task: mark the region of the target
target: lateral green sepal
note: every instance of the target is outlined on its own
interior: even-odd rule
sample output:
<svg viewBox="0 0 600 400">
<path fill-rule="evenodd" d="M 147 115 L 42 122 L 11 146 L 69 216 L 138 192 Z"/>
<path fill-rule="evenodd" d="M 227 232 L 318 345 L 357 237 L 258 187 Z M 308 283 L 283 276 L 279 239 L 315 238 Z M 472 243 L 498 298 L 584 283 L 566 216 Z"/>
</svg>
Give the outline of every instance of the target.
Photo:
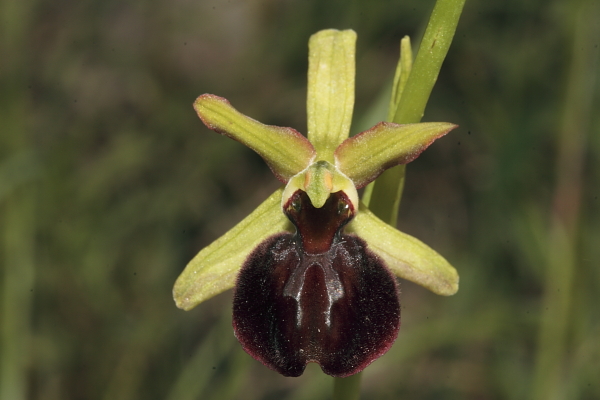
<svg viewBox="0 0 600 400">
<path fill-rule="evenodd" d="M 365 240 L 371 250 L 385 261 L 389 269 L 398 277 L 409 280 L 422 286 L 437 294 L 446 296 L 455 294 L 458 289 L 459 279 L 457 271 L 440 255 L 424 243 L 413 237 L 397 230 L 379 219 L 361 202 L 360 209 L 353 221 L 347 226 L 346 231 L 355 234 Z"/>
<path fill-rule="evenodd" d="M 291 224 L 281 209 L 281 197 L 283 189 L 278 189 L 247 217 L 226 233 L 207 247 L 200 251 L 188 264 L 175 283 L 173 294 L 177 307 L 188 311 L 200 303 L 224 291 L 233 287 L 239 270 L 250 253 L 266 238 L 277 233 L 285 231 L 293 231 Z"/>
</svg>

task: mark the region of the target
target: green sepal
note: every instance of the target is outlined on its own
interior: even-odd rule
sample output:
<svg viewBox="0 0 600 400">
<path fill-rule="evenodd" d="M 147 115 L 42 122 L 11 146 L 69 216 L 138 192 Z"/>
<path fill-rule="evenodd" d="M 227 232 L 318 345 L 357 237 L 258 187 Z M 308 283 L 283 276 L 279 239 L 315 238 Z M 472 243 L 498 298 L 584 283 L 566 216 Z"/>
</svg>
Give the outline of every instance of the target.
<svg viewBox="0 0 600 400">
<path fill-rule="evenodd" d="M 224 98 L 209 94 L 203 94 L 194 103 L 194 108 L 202 121 L 208 128 L 238 141 L 250 148 L 262 157 L 279 180 L 285 183 L 293 176 L 307 167 L 315 157 L 316 153 L 312 145 L 304 136 L 294 129 L 290 128 L 265 125 L 239 112 Z"/>
<path fill-rule="evenodd" d="M 188 311 L 200 303 L 234 286 L 238 272 L 247 257 L 265 238 L 280 232 L 293 230 L 291 224 L 281 209 L 281 199 L 283 188 L 275 192 L 248 216 L 234 227 L 207 247 L 200 251 L 188 264 L 175 283 L 173 294 L 177 307 Z"/>
<path fill-rule="evenodd" d="M 309 62 L 307 108 L 308 139 L 314 145 L 319 158 L 333 163 L 333 151 L 339 144 L 349 136 L 354 103 L 355 65 L 355 53 L 356 33 L 351 30 L 340 31 L 336 30 L 323 30 L 311 36 L 309 43 Z"/>
<path fill-rule="evenodd" d="M 401 232 L 387 224 L 378 218 L 361 202 L 360 210 L 346 229 L 347 232 L 354 233 L 366 241 L 370 249 L 385 261 L 389 269 L 398 277 L 409 280 L 422 286 L 437 294 L 446 296 L 455 294 L 458 289 L 459 278 L 456 270 L 439 254 L 416 238 Z"/>
<path fill-rule="evenodd" d="M 458 126 L 450 123 L 425 123 L 400 125 L 386 122 L 381 122 L 370 129 L 345 140 L 335 151 L 335 157 L 336 165 L 342 173 L 349 177 L 355 184 L 357 188 L 363 187 L 376 178 L 385 170 L 395 165 L 408 163 L 418 157 L 432 142 Z"/>
</svg>

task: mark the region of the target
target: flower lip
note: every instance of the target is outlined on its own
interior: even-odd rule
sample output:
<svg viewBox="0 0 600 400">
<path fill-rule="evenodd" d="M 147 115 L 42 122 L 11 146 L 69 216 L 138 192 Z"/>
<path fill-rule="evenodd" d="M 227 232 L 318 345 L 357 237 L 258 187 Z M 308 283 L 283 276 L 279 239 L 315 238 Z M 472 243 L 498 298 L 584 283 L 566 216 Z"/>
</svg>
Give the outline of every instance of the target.
<svg viewBox="0 0 600 400">
<path fill-rule="evenodd" d="M 233 325 L 235 334 L 245 351 L 268 367 L 286 376 L 300 376 L 308 362 L 317 362 L 324 372 L 332 376 L 345 377 L 359 372 L 389 349 L 396 338 L 400 324 L 400 309 L 397 283 L 383 261 L 369 250 L 363 240 L 355 236 L 342 233 L 343 228 L 354 216 L 354 209 L 343 191 L 332 193 L 322 208 L 315 208 L 306 193 L 298 189 L 286 204 L 284 212 L 297 228 L 296 233 L 280 233 L 266 239 L 249 255 L 240 272 L 235 288 L 233 308 Z"/>
</svg>

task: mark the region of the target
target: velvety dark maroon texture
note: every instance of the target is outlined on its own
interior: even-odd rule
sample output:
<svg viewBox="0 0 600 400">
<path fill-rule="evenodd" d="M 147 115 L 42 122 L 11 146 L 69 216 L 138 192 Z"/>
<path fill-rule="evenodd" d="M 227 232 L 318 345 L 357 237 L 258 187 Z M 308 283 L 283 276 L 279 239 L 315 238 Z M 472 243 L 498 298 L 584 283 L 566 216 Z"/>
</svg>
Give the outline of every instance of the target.
<svg viewBox="0 0 600 400">
<path fill-rule="evenodd" d="M 354 211 L 343 192 L 332 194 L 322 209 L 315 209 L 304 192 L 298 191 L 283 209 L 297 228 L 297 233 L 281 233 L 269 238 L 259 245 L 248 258 L 240 272 L 235 290 L 233 310 L 233 324 L 236 335 L 245 350 L 262 363 L 286 376 L 300 376 L 307 362 L 318 362 L 326 374 L 342 377 L 357 373 L 389 349 L 396 338 L 400 324 L 400 309 L 397 284 L 393 276 L 378 257 L 369 251 L 365 242 L 357 236 L 341 234 L 341 228 L 352 218 Z M 320 252 L 308 252 L 307 247 L 312 249 Z"/>
</svg>

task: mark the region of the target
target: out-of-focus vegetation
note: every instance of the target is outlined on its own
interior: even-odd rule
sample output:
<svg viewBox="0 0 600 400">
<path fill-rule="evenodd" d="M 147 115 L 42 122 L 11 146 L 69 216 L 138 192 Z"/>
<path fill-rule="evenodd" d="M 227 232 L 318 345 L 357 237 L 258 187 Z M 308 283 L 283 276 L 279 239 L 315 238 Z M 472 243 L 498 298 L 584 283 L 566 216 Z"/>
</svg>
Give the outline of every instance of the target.
<svg viewBox="0 0 600 400">
<path fill-rule="evenodd" d="M 76 1 L 0 0 L 0 333 L 0 399 L 326 399 L 331 394 L 331 380 L 312 364 L 301 378 L 284 378 L 253 361 L 236 343 L 230 324 L 230 291 L 186 313 L 176 308 L 170 294 L 174 280 L 193 255 L 241 219 L 279 185 L 261 159 L 242 146 L 205 129 L 190 104 L 207 91 L 227 98 L 241 111 L 264 122 L 305 131 L 307 41 L 311 34 L 322 28 L 352 28 L 358 32 L 355 131 L 386 112 L 386 95 L 397 60 L 399 39 L 408 33 L 417 45 L 434 1 L 209 0 L 205 1 Z M 461 127 L 436 143 L 408 167 L 399 227 L 433 246 L 458 268 L 462 285 L 457 295 L 444 299 L 408 282 L 402 282 L 402 329 L 392 350 L 364 371 L 363 398 L 390 399 L 596 399 L 600 397 L 600 308 L 600 114 L 598 110 L 598 57 L 600 42 L 600 8 L 595 0 L 494 0 L 467 2 L 454 40 L 423 121 L 450 121 Z"/>
</svg>

